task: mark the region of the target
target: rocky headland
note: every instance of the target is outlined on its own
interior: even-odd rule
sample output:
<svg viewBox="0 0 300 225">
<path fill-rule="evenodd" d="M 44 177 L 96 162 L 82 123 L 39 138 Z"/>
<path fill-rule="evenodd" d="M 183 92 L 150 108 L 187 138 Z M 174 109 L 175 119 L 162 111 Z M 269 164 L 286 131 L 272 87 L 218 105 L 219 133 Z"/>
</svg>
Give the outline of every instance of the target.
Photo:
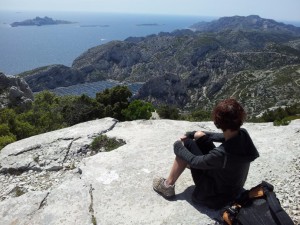
<svg viewBox="0 0 300 225">
<path fill-rule="evenodd" d="M 20 74 L 28 83 L 34 92 L 46 89 L 53 89 L 60 86 L 68 86 L 80 83 L 87 83 L 110 79 L 122 82 L 145 82 L 135 97 L 149 101 L 157 105 L 162 104 L 172 104 L 184 110 L 197 108 L 210 109 L 221 98 L 235 97 L 245 105 L 249 114 L 256 115 L 266 108 L 290 105 L 299 102 L 300 96 L 299 82 L 300 78 L 300 28 L 255 16 L 242 17 L 236 16 L 234 17 L 225 17 L 213 22 L 192 26 L 194 31 L 190 30 L 177 30 L 171 33 L 163 32 L 159 34 L 145 37 L 130 37 L 123 41 L 114 41 L 90 49 L 75 59 L 71 67 L 56 65 L 40 68 Z"/>
<path fill-rule="evenodd" d="M 45 16 L 46 17 L 37 17 L 33 19 L 30 19 L 19 22 L 14 22 L 10 24 L 12 26 L 10 27 L 27 26 L 39 26 L 52 25 L 67 24 L 71 24 L 75 22 L 73 22 L 62 20 L 55 20 L 49 17 Z"/>
<path fill-rule="evenodd" d="M 52 66 L 47 66 L 38 68 L 29 72 L 22 73 L 22 75 L 17 76 L 19 77 L 24 78 L 31 88 L 33 92 L 38 92 L 44 90 L 54 89 L 58 87 L 64 87 L 71 86 L 77 84 L 83 83 L 85 82 L 84 75 L 83 73 L 79 71 L 63 65 L 50 65 Z"/>
<path fill-rule="evenodd" d="M 189 170 L 185 171 L 176 183 L 176 198 L 171 201 L 166 200 L 152 190 L 152 179 L 156 176 L 167 176 L 174 158 L 172 145 L 185 131 L 198 130 L 217 131 L 212 122 L 195 122 L 164 120 L 141 120 L 129 122 L 119 122 L 111 118 L 106 118 L 98 120 L 91 121 L 60 130 L 31 137 L 11 144 L 0 151 L 0 210 L 1 224 L 6 225 L 19 224 L 60 225 L 75 224 L 197 224 L 203 225 L 215 224 L 215 220 L 219 215 L 219 211 L 214 211 L 195 204 L 191 201 L 191 193 L 194 187 Z M 298 225 L 300 221 L 300 181 L 299 177 L 300 161 L 300 120 L 294 120 L 287 126 L 274 127 L 272 123 L 263 123 L 257 124 L 247 123 L 243 126 L 248 130 L 260 154 L 259 158 L 252 163 L 247 182 L 244 188 L 249 188 L 265 180 L 273 184 L 278 198 L 284 208 Z M 101 152 L 97 154 L 91 154 L 90 145 L 93 139 L 100 134 L 105 134 L 109 137 L 124 140 L 126 144 L 110 152 Z"/>
</svg>

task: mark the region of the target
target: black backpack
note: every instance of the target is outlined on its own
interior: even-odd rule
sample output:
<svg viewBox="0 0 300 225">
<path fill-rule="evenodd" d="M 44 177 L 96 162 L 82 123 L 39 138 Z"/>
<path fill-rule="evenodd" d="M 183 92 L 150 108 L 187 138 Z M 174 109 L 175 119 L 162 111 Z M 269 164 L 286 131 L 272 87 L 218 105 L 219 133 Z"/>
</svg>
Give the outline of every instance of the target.
<svg viewBox="0 0 300 225">
<path fill-rule="evenodd" d="M 222 219 L 224 225 L 294 225 L 293 221 L 281 206 L 279 201 L 273 191 L 274 187 L 270 184 L 264 181 L 255 187 L 243 192 L 233 203 L 226 207 L 222 211 Z"/>
</svg>

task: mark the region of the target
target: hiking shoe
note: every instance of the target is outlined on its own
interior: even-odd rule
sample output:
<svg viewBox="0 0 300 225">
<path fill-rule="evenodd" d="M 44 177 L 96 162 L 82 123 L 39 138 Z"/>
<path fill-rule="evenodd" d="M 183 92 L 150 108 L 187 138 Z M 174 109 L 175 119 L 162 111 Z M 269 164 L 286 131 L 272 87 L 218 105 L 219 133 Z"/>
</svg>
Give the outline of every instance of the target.
<svg viewBox="0 0 300 225">
<path fill-rule="evenodd" d="M 161 177 L 157 178 L 154 178 L 153 181 L 153 189 L 158 193 L 164 197 L 166 198 L 170 198 L 174 196 L 175 196 L 175 185 L 171 185 L 168 187 L 164 186 L 166 185 L 164 184 L 166 179 Z"/>
</svg>

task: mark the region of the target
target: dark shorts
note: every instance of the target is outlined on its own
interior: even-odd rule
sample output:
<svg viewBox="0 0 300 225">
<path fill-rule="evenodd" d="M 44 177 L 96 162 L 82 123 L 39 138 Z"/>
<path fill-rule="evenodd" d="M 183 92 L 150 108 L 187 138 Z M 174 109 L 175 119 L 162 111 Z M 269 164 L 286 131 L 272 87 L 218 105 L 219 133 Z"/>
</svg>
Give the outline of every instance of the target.
<svg viewBox="0 0 300 225">
<path fill-rule="evenodd" d="M 191 139 L 187 139 L 184 141 L 184 145 L 189 151 L 195 155 L 202 155 L 206 154 L 215 147 L 215 146 L 212 141 L 209 141 L 209 138 L 205 135 L 203 136 L 195 141 L 196 140 Z"/>
<path fill-rule="evenodd" d="M 208 154 L 209 151 L 215 148 L 215 144 L 214 146 L 213 142 L 209 141 L 207 135 L 206 137 L 205 135 L 200 138 L 196 140 L 196 141 L 192 139 L 188 139 L 184 141 L 184 146 L 193 154 L 198 156 L 199 155 L 203 155 Z M 197 187 L 200 183 L 204 173 L 204 171 L 199 169 L 191 168 L 191 173 L 195 184 Z"/>
</svg>

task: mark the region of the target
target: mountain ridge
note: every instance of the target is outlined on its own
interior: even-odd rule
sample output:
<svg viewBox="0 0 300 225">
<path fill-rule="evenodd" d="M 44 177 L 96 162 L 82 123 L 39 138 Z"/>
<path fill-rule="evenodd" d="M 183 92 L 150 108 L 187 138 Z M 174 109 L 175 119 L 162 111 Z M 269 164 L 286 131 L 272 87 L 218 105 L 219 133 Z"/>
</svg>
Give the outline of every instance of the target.
<svg viewBox="0 0 300 225">
<path fill-rule="evenodd" d="M 280 22 L 276 22 L 275 20 L 262 18 L 257 15 L 250 15 L 248 16 L 242 16 L 222 17 L 216 20 L 209 22 L 200 22 L 192 25 L 190 28 L 196 31 L 217 32 L 228 30 L 259 30 L 267 32 L 287 32 L 294 35 L 300 35 L 300 28 L 293 25 L 287 24 Z"/>
<path fill-rule="evenodd" d="M 287 25 L 255 16 L 250 16 L 251 20 L 256 19 L 258 24 L 264 24 L 266 20 L 270 24 L 274 23 L 275 27 L 283 27 L 290 30 L 290 32 L 282 31 L 278 32 L 261 30 L 255 27 L 251 29 L 226 29 L 207 32 L 186 30 L 177 30 L 171 33 L 163 32 L 156 35 L 151 35 L 144 37 L 129 37 L 123 41 L 112 41 L 106 44 L 94 47 L 83 53 L 75 59 L 71 67 L 67 68 L 76 77 L 80 77 L 83 83 L 109 79 L 128 82 L 146 82 L 136 97 L 159 104 L 171 103 L 182 109 L 190 109 L 198 107 L 210 108 L 218 99 L 218 95 L 225 92 L 226 83 L 242 74 L 270 74 L 268 70 L 273 71 L 271 74 L 277 74 L 276 70 L 288 72 L 281 78 L 285 81 L 289 80 L 292 82 L 281 82 L 281 85 L 277 85 L 280 95 L 270 99 L 263 104 L 263 108 L 288 102 L 283 92 L 290 85 L 294 91 L 292 102 L 300 99 L 300 95 L 297 84 L 290 79 L 299 77 L 300 53 L 300 35 L 294 31 L 294 26 Z M 51 89 L 50 84 L 46 82 L 39 83 L 32 78 L 39 76 L 39 72 L 32 77 L 28 71 L 24 78 L 32 88 Z M 232 20 L 231 25 L 236 25 L 236 20 L 249 20 L 249 17 L 234 17 L 232 18 L 222 18 L 216 22 L 220 27 L 222 21 Z M 58 72 L 54 77 L 49 66 L 43 74 L 52 76 L 54 82 L 62 73 Z M 268 80 L 276 80 L 276 78 L 269 79 L 272 75 L 260 76 L 265 83 L 272 84 Z M 174 92 L 170 83 L 171 79 L 179 84 Z M 247 86 L 246 83 L 251 80 L 249 76 L 246 80 L 239 79 L 242 86 Z M 168 88 L 167 92 L 162 90 L 161 95 L 155 92 L 163 87 Z M 253 94 L 241 99 L 246 104 Z M 261 112 L 251 110 L 253 115 Z M 283 68 L 290 67 L 291 73 Z M 222 97 L 230 97 L 233 93 Z M 266 89 L 262 93 L 271 91 Z M 178 99 L 173 97 L 181 95 Z M 168 96 L 174 100 L 167 99 Z M 252 90 L 245 90 L 246 93 Z"/>
</svg>

